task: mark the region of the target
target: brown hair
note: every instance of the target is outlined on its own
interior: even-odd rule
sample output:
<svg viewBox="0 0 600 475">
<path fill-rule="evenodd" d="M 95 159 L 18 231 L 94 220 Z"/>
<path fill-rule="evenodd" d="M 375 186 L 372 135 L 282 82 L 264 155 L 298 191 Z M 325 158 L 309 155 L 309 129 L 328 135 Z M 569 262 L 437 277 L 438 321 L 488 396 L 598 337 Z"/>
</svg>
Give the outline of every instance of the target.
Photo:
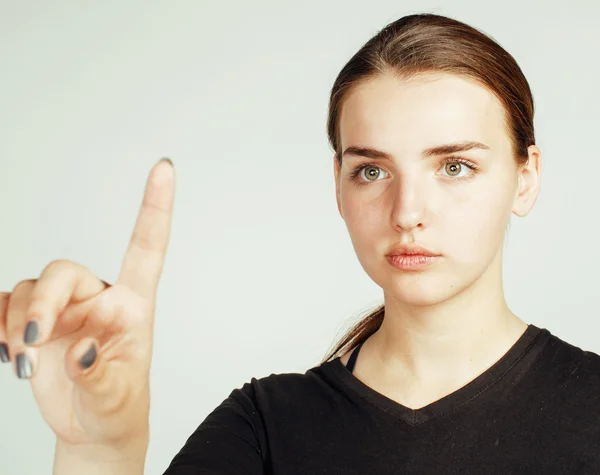
<svg viewBox="0 0 600 475">
<path fill-rule="evenodd" d="M 389 24 L 368 41 L 346 64 L 336 78 L 331 91 L 327 124 L 329 142 L 335 153 L 334 159 L 341 165 L 341 153 L 339 137 L 339 119 L 343 102 L 352 88 L 377 76 L 390 72 L 400 78 L 409 78 L 422 73 L 449 73 L 474 80 L 494 94 L 503 106 L 506 131 L 513 145 L 513 153 L 517 166 L 526 166 L 528 159 L 528 146 L 535 144 L 534 129 L 534 102 L 528 82 L 514 58 L 497 43 L 492 37 L 473 27 L 454 19 L 430 13 L 424 13 L 405 16 Z M 321 362 L 340 356 L 367 339 L 380 328 L 384 318 L 385 307 L 382 303 L 346 333 Z"/>
</svg>

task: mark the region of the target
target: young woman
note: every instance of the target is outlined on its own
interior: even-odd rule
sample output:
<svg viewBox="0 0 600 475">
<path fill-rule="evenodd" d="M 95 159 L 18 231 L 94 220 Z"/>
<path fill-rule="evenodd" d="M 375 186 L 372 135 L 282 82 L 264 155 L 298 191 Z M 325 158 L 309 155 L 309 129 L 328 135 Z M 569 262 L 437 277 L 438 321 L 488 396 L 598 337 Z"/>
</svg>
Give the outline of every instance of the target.
<svg viewBox="0 0 600 475">
<path fill-rule="evenodd" d="M 301 374 L 275 374 L 243 384 L 202 421 L 166 470 L 165 475 L 354 474 L 600 474 L 600 356 L 574 346 L 512 314 L 505 301 L 502 283 L 502 255 L 505 231 L 511 215 L 524 216 L 533 208 L 540 188 L 541 154 L 535 143 L 533 120 L 534 104 L 530 88 L 514 58 L 489 37 L 463 23 L 437 14 L 408 15 L 387 26 L 360 49 L 342 70 L 332 88 L 328 124 L 338 207 L 364 271 L 383 289 L 384 304 L 356 326 L 319 365 Z M 38 279 L 20 282 L 11 293 L 4 294 L 0 340 L 6 341 L 5 360 L 14 356 L 17 375 L 29 378 L 44 417 L 57 435 L 55 474 L 142 474 L 148 442 L 149 373 L 155 294 L 168 242 L 174 187 L 172 168 L 160 163 L 151 172 L 142 209 L 118 281 L 111 287 L 77 264 L 60 261 L 50 264 Z M 38 361 L 44 359 L 44 371 L 35 372 Z"/>
</svg>

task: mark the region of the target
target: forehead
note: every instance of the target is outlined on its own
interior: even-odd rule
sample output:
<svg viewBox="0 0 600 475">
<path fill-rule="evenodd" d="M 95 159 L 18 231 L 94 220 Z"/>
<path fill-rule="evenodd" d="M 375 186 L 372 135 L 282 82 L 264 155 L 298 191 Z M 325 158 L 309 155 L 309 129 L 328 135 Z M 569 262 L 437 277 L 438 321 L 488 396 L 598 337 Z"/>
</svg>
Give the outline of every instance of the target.
<svg viewBox="0 0 600 475">
<path fill-rule="evenodd" d="M 503 109 L 496 97 L 484 87 L 471 80 L 456 75 L 438 74 L 421 75 L 407 80 L 386 74 L 355 86 L 349 93 L 342 106 L 340 117 L 340 144 L 343 149 L 350 144 L 380 148 L 393 153 L 419 153 L 425 147 L 464 140 L 475 140 L 488 144 L 492 150 L 509 146 L 505 130 Z"/>
</svg>

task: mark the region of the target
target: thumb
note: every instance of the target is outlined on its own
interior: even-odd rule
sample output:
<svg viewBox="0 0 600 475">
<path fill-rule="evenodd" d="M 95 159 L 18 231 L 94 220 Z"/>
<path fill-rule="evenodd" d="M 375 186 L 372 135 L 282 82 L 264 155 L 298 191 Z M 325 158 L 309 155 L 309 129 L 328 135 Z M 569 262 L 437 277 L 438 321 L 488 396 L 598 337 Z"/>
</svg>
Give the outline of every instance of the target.
<svg viewBox="0 0 600 475">
<path fill-rule="evenodd" d="M 66 356 L 67 366 L 67 371 L 69 378 L 75 382 L 80 383 L 85 379 L 89 379 L 91 372 L 97 373 L 101 364 L 96 364 L 98 360 L 98 342 L 93 338 L 87 337 L 81 339 L 73 345 L 68 351 Z M 92 365 L 95 368 L 91 369 Z"/>
<path fill-rule="evenodd" d="M 119 378 L 115 373 L 117 369 L 107 361 L 100 352 L 97 340 L 90 337 L 85 337 L 72 345 L 67 352 L 65 360 L 67 375 L 79 389 L 82 408 L 85 412 L 90 411 L 96 414 L 103 414 L 107 415 L 119 409 L 127 395 L 125 383 L 126 378 Z"/>
</svg>

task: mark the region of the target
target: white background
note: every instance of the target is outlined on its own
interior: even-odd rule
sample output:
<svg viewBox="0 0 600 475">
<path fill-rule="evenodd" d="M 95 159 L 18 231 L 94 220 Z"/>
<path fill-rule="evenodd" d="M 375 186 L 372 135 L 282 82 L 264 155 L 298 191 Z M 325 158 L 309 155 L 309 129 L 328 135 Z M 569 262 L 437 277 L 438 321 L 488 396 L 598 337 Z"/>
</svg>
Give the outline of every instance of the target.
<svg viewBox="0 0 600 475">
<path fill-rule="evenodd" d="M 0 289 L 10 292 L 19 280 L 37 277 L 48 262 L 61 257 L 85 264 L 104 280 L 114 281 L 131 234 L 149 170 L 164 155 L 174 159 L 177 189 L 171 242 L 158 295 L 152 379 L 151 437 L 146 474 L 161 474 L 197 425 L 235 388 L 252 378 L 285 372 L 302 372 L 319 363 L 329 348 L 358 317 L 382 301 L 382 293 L 361 268 L 336 205 L 331 150 L 327 143 L 325 122 L 330 89 L 339 70 L 362 45 L 388 23 L 410 13 L 431 12 L 450 16 L 487 32 L 515 57 L 532 86 L 536 107 L 536 136 L 543 155 L 543 186 L 538 203 L 527 219 L 513 217 L 505 254 L 505 289 L 509 306 L 519 317 L 585 349 L 600 353 L 598 306 L 600 155 L 596 141 L 600 129 L 599 0 L 553 2 L 541 1 L 277 1 L 19 1 L 0 0 Z M 41 417 L 27 381 L 17 379 L 11 364 L 0 365 L 0 474 L 51 474 L 55 438 Z"/>
</svg>

